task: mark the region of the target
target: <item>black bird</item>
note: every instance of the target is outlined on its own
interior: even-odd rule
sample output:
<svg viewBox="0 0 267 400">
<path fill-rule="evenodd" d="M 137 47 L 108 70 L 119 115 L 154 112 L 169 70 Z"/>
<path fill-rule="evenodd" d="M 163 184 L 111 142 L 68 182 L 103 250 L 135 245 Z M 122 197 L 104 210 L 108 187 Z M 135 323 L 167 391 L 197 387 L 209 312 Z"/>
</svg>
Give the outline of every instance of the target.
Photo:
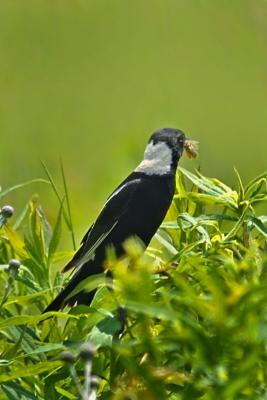
<svg viewBox="0 0 267 400">
<path fill-rule="evenodd" d="M 103 272 L 103 265 L 106 255 L 106 246 L 113 245 L 117 256 L 123 255 L 123 244 L 126 239 L 132 236 L 138 236 L 146 247 L 164 219 L 172 200 L 175 189 L 175 176 L 178 162 L 183 152 L 186 141 L 185 135 L 180 129 L 165 128 L 153 133 L 144 152 L 144 158 L 134 171 L 127 177 L 109 197 L 99 215 L 82 240 L 80 248 L 63 270 L 65 272 L 74 267 L 76 271 L 66 286 L 46 309 L 44 312 L 61 309 L 66 305 L 81 304 L 90 304 L 95 292 L 86 293 L 81 292 L 71 297 L 69 296 L 75 287 L 83 280 L 89 276 Z"/>
</svg>

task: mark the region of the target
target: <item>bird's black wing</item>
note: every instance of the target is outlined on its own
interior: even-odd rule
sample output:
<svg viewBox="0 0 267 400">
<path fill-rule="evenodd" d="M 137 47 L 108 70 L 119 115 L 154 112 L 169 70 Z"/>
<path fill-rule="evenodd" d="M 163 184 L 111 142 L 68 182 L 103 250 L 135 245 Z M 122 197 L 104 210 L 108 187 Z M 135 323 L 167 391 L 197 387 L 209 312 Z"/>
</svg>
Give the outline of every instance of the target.
<svg viewBox="0 0 267 400">
<path fill-rule="evenodd" d="M 135 178 L 130 175 L 109 197 L 106 202 L 94 224 L 90 228 L 82 240 L 82 245 L 67 265 L 63 268 L 63 273 L 74 267 L 79 267 L 93 257 L 95 251 L 102 242 L 107 238 L 118 223 L 120 219 L 127 211 L 132 198 L 139 186 L 140 182 L 140 178 Z"/>
</svg>

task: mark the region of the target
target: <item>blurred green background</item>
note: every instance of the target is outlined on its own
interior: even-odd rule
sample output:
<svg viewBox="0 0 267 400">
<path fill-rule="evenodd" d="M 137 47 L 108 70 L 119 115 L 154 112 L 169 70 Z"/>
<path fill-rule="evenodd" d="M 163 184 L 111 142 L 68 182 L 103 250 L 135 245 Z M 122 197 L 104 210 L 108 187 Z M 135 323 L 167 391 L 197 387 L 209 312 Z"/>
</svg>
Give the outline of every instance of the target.
<svg viewBox="0 0 267 400">
<path fill-rule="evenodd" d="M 63 159 L 73 206 L 75 229 L 79 235 L 86 229 L 110 192 L 139 162 L 149 135 L 156 129 L 167 126 L 178 127 L 200 142 L 201 150 L 198 161 L 183 160 L 182 164 L 189 168 L 201 167 L 203 173 L 217 177 L 231 184 L 234 180 L 233 165 L 237 167 L 245 181 L 266 169 L 267 119 L 267 0 L 33 0 L 0 0 L 0 134 L 1 142 L 0 171 L 0 184 L 4 188 L 28 179 L 45 176 L 39 160 L 45 161 L 60 187 L 59 157 Z M 15 205 L 18 213 L 31 194 L 38 192 L 47 212 L 53 218 L 58 206 L 51 189 L 44 184 L 15 192 L 6 200 Z"/>
</svg>

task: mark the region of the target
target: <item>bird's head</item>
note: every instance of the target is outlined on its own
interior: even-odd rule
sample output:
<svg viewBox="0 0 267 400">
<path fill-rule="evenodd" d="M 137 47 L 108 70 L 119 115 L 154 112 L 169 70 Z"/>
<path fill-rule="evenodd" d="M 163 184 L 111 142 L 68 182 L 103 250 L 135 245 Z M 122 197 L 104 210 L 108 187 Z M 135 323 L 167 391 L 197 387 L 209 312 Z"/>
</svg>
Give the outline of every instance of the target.
<svg viewBox="0 0 267 400">
<path fill-rule="evenodd" d="M 178 162 L 183 152 L 186 141 L 186 136 L 182 131 L 178 129 L 168 128 L 163 129 L 159 130 L 152 134 L 146 147 L 143 160 L 136 170 L 137 171 L 146 173 L 148 175 L 163 175 L 167 173 L 175 173 L 177 168 Z"/>
<path fill-rule="evenodd" d="M 154 148 L 154 152 L 160 154 L 162 148 L 168 148 L 172 155 L 174 161 L 178 162 L 183 152 L 186 139 L 185 133 L 178 129 L 170 128 L 164 128 L 152 134 L 149 141 L 148 146 L 152 144 Z"/>
</svg>

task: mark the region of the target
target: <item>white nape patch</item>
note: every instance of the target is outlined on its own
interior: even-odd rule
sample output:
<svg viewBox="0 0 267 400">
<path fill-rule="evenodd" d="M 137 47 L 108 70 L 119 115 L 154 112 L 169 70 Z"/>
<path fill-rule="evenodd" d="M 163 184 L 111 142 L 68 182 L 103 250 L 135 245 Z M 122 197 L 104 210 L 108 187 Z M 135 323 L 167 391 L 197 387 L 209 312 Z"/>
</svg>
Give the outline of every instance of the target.
<svg viewBox="0 0 267 400">
<path fill-rule="evenodd" d="M 161 142 L 154 144 L 152 142 L 147 145 L 145 151 L 143 160 L 134 171 L 138 172 L 142 172 L 148 175 L 163 175 L 168 173 L 171 171 L 172 157 L 172 151 L 166 143 Z"/>
</svg>

